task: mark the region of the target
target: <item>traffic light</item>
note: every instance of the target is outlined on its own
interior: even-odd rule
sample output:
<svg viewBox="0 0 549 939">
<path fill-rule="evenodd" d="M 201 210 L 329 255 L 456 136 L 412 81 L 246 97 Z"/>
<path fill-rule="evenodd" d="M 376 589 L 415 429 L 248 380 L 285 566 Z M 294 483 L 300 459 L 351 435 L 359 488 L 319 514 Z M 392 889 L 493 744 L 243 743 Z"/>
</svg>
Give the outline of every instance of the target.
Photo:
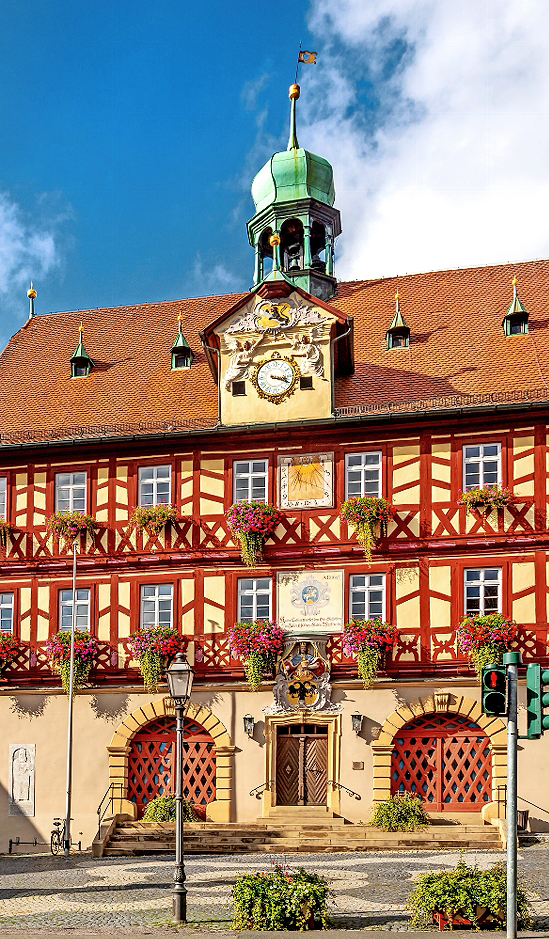
<svg viewBox="0 0 549 939">
<path fill-rule="evenodd" d="M 491 664 L 482 669 L 482 710 L 485 715 L 490 716 L 499 716 L 506 715 L 507 711 L 507 670 L 505 665 Z"/>
<path fill-rule="evenodd" d="M 527 738 L 536 739 L 540 737 L 544 731 L 549 729 L 549 715 L 544 715 L 543 709 L 549 706 L 549 670 L 542 670 L 538 663 L 528 665 L 526 678 L 527 688 Z"/>
</svg>

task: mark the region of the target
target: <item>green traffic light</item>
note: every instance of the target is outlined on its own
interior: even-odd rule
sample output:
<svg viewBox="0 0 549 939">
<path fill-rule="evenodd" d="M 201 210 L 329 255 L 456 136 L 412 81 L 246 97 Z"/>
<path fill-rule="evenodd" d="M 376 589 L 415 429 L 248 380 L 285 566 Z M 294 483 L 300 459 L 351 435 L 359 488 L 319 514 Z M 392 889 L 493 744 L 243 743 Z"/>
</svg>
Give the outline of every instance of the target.
<svg viewBox="0 0 549 939">
<path fill-rule="evenodd" d="M 527 735 L 529 739 L 538 739 L 544 731 L 549 730 L 549 716 L 543 713 L 543 708 L 549 708 L 549 690 L 543 690 L 549 686 L 549 669 L 542 670 L 538 663 L 528 664 L 526 677 L 527 691 Z"/>
</svg>

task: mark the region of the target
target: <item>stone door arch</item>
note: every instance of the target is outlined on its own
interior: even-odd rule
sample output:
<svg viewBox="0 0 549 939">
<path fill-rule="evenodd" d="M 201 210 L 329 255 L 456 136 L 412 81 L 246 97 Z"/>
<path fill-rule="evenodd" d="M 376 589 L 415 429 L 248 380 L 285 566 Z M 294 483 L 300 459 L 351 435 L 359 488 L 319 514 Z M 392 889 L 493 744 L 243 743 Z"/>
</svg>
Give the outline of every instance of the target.
<svg viewBox="0 0 549 939">
<path fill-rule="evenodd" d="M 377 803 L 390 797 L 392 785 L 391 774 L 395 744 L 395 738 L 404 727 L 419 718 L 436 714 L 466 718 L 482 729 L 487 736 L 491 753 L 491 802 L 483 802 L 484 807 L 495 804 L 498 798 L 498 787 L 506 785 L 507 779 L 507 762 L 506 727 L 502 720 L 496 717 L 491 718 L 483 715 L 480 704 L 474 699 L 445 692 L 436 692 L 431 696 L 417 699 L 397 709 L 385 720 L 378 737 L 372 744 L 374 773 L 373 788 L 373 802 Z"/>
<path fill-rule="evenodd" d="M 115 811 L 137 818 L 137 805 L 128 798 L 128 760 L 132 747 L 132 739 L 149 724 L 159 718 L 175 716 L 171 699 L 163 698 L 139 708 L 126 717 L 117 729 L 107 749 L 109 754 L 109 783 L 114 783 Z M 230 822 L 233 797 L 233 757 L 235 749 L 226 728 L 210 709 L 190 702 L 185 718 L 202 727 L 215 743 L 216 777 L 216 798 L 205 807 L 206 820 L 222 822 Z"/>
</svg>

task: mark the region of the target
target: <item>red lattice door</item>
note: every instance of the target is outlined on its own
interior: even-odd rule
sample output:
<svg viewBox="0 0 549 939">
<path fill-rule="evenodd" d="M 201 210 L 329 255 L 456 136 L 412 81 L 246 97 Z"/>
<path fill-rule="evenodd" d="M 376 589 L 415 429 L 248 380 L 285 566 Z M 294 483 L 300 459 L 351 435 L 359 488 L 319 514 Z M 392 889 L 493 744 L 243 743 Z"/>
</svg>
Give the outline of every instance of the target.
<svg viewBox="0 0 549 939">
<path fill-rule="evenodd" d="M 164 717 L 151 722 L 133 737 L 128 762 L 128 799 L 136 804 L 139 818 L 150 801 L 159 796 L 173 794 L 175 784 L 176 718 Z M 184 727 L 183 792 L 185 800 L 191 803 L 200 817 L 205 818 L 206 806 L 216 798 L 216 764 L 214 739 L 202 726 L 190 719 L 185 719 Z"/>
<path fill-rule="evenodd" d="M 476 723 L 460 716 L 433 715 L 420 718 L 404 726 L 394 740 L 391 769 L 391 794 L 409 792 L 419 795 L 428 809 L 434 812 L 447 811 L 479 811 L 485 803 L 491 801 L 492 781 L 491 752 L 488 736 Z"/>
</svg>

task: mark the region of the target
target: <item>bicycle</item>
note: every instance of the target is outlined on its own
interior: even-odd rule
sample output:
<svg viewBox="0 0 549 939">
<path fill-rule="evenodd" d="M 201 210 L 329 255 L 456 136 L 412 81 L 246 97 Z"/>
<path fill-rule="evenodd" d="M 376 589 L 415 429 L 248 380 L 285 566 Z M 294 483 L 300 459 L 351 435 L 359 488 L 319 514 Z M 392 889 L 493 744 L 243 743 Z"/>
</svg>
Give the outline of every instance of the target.
<svg viewBox="0 0 549 939">
<path fill-rule="evenodd" d="M 64 849 L 66 819 L 54 818 L 53 822 L 54 828 L 51 833 L 50 842 L 50 849 L 52 854 L 56 855 Z"/>
</svg>

